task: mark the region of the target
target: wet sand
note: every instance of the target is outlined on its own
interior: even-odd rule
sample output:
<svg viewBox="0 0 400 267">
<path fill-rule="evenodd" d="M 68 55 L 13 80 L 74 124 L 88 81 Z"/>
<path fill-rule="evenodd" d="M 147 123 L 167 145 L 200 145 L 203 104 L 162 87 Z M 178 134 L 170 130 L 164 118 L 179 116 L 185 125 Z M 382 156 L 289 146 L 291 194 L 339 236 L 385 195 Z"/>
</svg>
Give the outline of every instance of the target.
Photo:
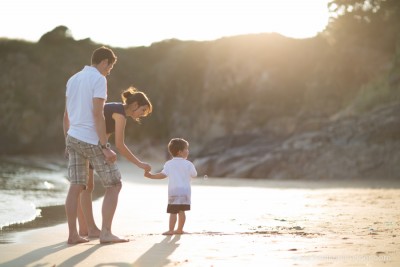
<svg viewBox="0 0 400 267">
<path fill-rule="evenodd" d="M 98 239 L 93 239 L 88 243 L 67 246 L 67 223 L 63 223 L 53 226 L 15 233 L 8 244 L 0 244 L 0 266 L 150 266 L 299 266 L 400 266 L 400 182 L 386 181 L 319 182 L 315 181 L 264 181 L 260 180 L 197 178 L 192 183 L 192 210 L 188 212 L 185 230 L 190 234 L 170 236 L 161 235 L 168 228 L 168 215 L 165 211 L 167 198 L 167 181 L 146 180 L 135 166 L 122 161 L 121 168 L 125 180 L 113 225 L 113 232 L 122 237 L 130 238 L 131 242 L 109 245 L 100 245 Z M 94 202 L 94 211 L 97 224 L 101 224 L 101 209 L 102 197 Z"/>
</svg>

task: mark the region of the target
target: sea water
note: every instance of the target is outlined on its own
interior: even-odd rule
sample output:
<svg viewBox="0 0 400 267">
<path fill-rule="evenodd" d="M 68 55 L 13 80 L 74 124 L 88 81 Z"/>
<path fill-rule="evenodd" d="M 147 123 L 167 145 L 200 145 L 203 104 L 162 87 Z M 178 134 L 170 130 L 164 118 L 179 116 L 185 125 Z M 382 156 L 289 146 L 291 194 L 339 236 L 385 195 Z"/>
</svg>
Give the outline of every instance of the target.
<svg viewBox="0 0 400 267">
<path fill-rule="evenodd" d="M 0 159 L 0 229 L 6 226 L 17 224 L 22 224 L 33 220 L 41 215 L 41 208 L 60 205 L 64 204 L 68 188 L 68 182 L 66 178 L 66 167 L 51 164 L 44 165 L 35 163 L 31 165 L 29 160 L 18 161 L 18 160 L 7 161 Z"/>
</svg>

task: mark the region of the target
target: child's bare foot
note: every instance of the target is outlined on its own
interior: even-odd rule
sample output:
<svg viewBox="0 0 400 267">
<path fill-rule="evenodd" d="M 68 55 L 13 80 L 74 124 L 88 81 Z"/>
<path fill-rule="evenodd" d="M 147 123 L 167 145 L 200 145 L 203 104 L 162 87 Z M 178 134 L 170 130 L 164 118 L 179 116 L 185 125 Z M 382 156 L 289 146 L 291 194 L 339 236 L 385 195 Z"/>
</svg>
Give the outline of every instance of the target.
<svg viewBox="0 0 400 267">
<path fill-rule="evenodd" d="M 177 230 L 173 232 L 175 233 L 174 234 L 180 235 L 185 234 L 186 234 L 188 233 L 182 230 Z"/>
<path fill-rule="evenodd" d="M 100 243 L 104 244 L 105 243 L 116 243 L 129 242 L 129 239 L 126 239 L 120 238 L 110 233 L 108 234 L 100 234 Z"/>
<path fill-rule="evenodd" d="M 168 232 L 164 232 L 163 235 L 174 235 L 174 231 L 166 231 Z"/>
<path fill-rule="evenodd" d="M 78 235 L 74 235 L 74 236 L 69 237 L 67 243 L 70 244 L 76 244 L 89 242 L 89 240 Z"/>
</svg>

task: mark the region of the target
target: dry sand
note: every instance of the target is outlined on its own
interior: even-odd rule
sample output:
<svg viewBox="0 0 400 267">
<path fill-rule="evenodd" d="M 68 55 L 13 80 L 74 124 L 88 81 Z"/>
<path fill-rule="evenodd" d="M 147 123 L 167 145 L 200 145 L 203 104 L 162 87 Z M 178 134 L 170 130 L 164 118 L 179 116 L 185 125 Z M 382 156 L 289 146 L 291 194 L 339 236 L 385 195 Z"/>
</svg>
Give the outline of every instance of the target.
<svg viewBox="0 0 400 267">
<path fill-rule="evenodd" d="M 189 234 L 164 237 L 161 233 L 167 230 L 168 217 L 166 213 L 167 181 L 146 180 L 135 166 L 122 161 L 121 168 L 125 180 L 113 225 L 114 234 L 128 238 L 131 242 L 102 246 L 96 238 L 87 243 L 67 246 L 67 224 L 63 223 L 55 226 L 17 233 L 13 238 L 14 243 L 0 245 L 0 266 L 59 266 L 116 266 L 120 267 L 135 266 L 157 267 L 162 266 L 372 266 L 400 266 L 400 183 L 383 181 L 371 182 L 355 181 L 351 184 L 344 182 L 280 181 L 261 181 L 261 180 L 197 178 L 192 182 L 192 210 L 188 212 L 185 229 Z M 94 211 L 97 224 L 101 225 L 101 199 L 94 201 Z"/>
</svg>

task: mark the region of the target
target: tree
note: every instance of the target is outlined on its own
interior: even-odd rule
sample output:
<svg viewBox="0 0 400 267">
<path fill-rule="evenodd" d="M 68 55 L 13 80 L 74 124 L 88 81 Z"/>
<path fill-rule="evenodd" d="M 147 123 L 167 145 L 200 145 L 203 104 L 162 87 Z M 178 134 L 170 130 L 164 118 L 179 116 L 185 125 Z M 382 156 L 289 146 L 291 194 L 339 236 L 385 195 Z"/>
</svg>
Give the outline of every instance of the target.
<svg viewBox="0 0 400 267">
<path fill-rule="evenodd" d="M 65 26 L 58 26 L 51 31 L 46 33 L 40 38 L 39 43 L 43 43 L 54 44 L 65 42 L 67 40 L 74 40 L 72 37 L 70 30 Z"/>
<path fill-rule="evenodd" d="M 330 22 L 325 33 L 329 38 L 335 42 L 345 45 L 357 45 L 382 51 L 386 51 L 391 54 L 395 53 L 400 35 L 398 30 L 400 27 L 400 1 L 396 0 L 332 0 L 328 5 L 331 15 Z"/>
</svg>

